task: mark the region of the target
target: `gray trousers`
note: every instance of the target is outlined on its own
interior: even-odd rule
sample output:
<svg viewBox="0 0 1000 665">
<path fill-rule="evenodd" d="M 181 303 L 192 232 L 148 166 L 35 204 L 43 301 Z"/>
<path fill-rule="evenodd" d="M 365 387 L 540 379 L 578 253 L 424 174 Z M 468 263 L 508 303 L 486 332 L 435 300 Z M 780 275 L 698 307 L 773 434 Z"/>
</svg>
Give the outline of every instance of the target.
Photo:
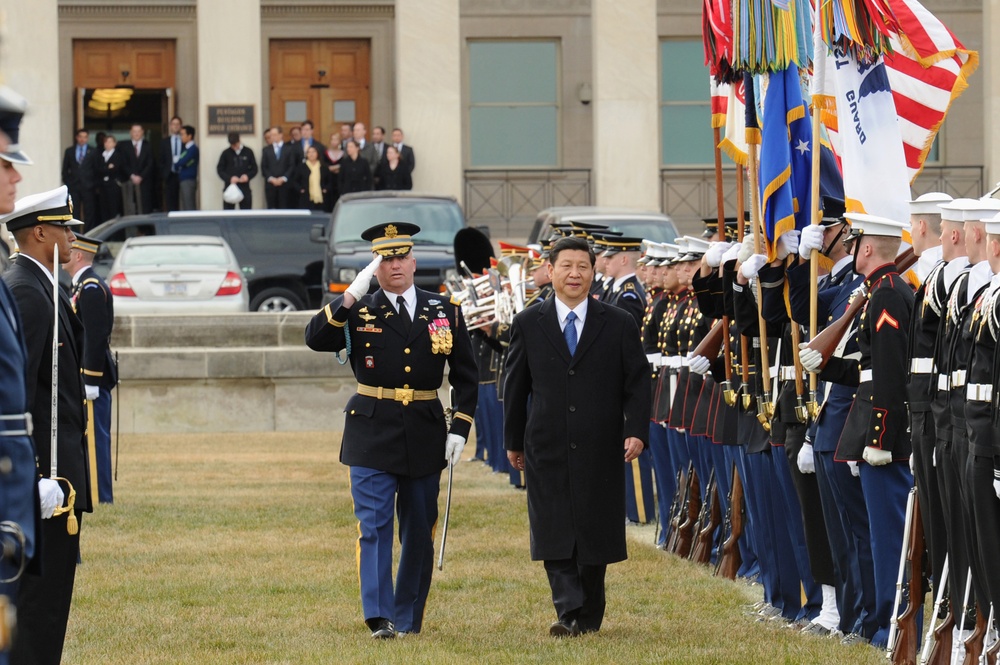
<svg viewBox="0 0 1000 665">
<path fill-rule="evenodd" d="M 196 210 L 196 193 L 197 179 L 191 179 L 189 180 L 180 180 L 179 185 L 180 210 Z"/>
</svg>

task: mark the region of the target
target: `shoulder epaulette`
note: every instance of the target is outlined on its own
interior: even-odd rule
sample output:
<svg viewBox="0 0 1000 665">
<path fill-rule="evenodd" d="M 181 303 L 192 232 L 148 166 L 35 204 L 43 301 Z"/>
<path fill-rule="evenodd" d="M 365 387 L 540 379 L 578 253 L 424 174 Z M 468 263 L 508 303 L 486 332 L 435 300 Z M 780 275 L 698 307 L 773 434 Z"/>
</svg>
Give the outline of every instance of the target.
<svg viewBox="0 0 1000 665">
<path fill-rule="evenodd" d="M 461 306 L 461 301 L 457 296 L 453 295 L 450 298 L 450 303 L 456 306 Z"/>
</svg>

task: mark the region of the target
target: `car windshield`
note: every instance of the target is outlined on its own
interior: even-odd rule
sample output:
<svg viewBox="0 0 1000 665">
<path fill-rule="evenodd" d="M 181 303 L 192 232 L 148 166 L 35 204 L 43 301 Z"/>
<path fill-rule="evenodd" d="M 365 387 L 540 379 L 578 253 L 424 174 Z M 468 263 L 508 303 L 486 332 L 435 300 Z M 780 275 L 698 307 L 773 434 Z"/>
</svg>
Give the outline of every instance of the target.
<svg viewBox="0 0 1000 665">
<path fill-rule="evenodd" d="M 148 267 L 167 265 L 208 266 L 227 266 L 229 262 L 225 249 L 220 245 L 152 244 L 154 245 L 133 245 L 126 248 L 121 258 L 121 266 L 125 268 Z"/>
<path fill-rule="evenodd" d="M 463 228 L 464 222 L 460 208 L 452 201 L 438 200 L 392 199 L 372 201 L 353 201 L 340 205 L 335 218 L 333 239 L 333 243 L 361 242 L 361 234 L 367 229 L 378 224 L 394 222 L 407 222 L 417 224 L 422 231 L 412 239 L 415 244 L 438 244 L 451 245 L 457 232 Z"/>
</svg>

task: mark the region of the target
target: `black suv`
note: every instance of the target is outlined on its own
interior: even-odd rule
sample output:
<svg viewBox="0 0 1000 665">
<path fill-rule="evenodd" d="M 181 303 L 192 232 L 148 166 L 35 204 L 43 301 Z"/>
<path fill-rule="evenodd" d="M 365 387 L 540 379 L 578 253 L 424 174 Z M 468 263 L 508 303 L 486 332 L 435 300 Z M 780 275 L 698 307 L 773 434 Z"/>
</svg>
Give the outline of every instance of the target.
<svg viewBox="0 0 1000 665">
<path fill-rule="evenodd" d="M 217 210 L 162 213 L 130 216 L 109 220 L 90 231 L 88 235 L 104 241 L 93 262 L 97 272 L 106 277 L 117 253 L 126 239 L 134 236 L 194 234 L 222 237 L 228 242 L 240 264 L 249 286 L 250 311 L 276 312 L 319 308 L 322 298 L 322 252 L 310 240 L 311 228 L 319 221 L 326 221 L 330 214 L 303 210 Z"/>
<path fill-rule="evenodd" d="M 316 225 L 313 230 L 313 240 L 326 246 L 325 258 L 323 267 L 324 305 L 345 291 L 360 271 L 372 261 L 371 243 L 361 239 L 361 234 L 373 225 L 397 222 L 407 222 L 417 224 L 421 230 L 413 239 L 417 265 L 414 282 L 417 287 L 434 292 L 439 291 L 444 282 L 455 276 L 456 268 L 453 245 L 454 235 L 466 225 L 463 211 L 454 197 L 420 194 L 403 191 L 381 191 L 351 194 L 340 197 L 328 225 Z"/>
</svg>

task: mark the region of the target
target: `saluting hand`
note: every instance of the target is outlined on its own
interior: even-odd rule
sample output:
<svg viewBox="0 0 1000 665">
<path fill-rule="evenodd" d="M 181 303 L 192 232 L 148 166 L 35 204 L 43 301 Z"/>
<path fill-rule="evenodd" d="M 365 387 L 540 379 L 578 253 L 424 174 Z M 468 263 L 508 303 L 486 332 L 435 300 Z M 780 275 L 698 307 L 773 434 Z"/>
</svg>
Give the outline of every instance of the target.
<svg viewBox="0 0 1000 665">
<path fill-rule="evenodd" d="M 644 446 L 642 440 L 636 437 L 627 437 L 624 442 L 624 448 L 625 452 L 624 459 L 626 463 L 630 462 L 637 458 L 643 450 Z"/>
<path fill-rule="evenodd" d="M 368 293 L 371 280 L 382 260 L 382 256 L 377 254 L 373 260 L 361 271 L 358 274 L 351 284 L 346 290 L 344 296 L 344 306 L 350 307 Z"/>
</svg>

